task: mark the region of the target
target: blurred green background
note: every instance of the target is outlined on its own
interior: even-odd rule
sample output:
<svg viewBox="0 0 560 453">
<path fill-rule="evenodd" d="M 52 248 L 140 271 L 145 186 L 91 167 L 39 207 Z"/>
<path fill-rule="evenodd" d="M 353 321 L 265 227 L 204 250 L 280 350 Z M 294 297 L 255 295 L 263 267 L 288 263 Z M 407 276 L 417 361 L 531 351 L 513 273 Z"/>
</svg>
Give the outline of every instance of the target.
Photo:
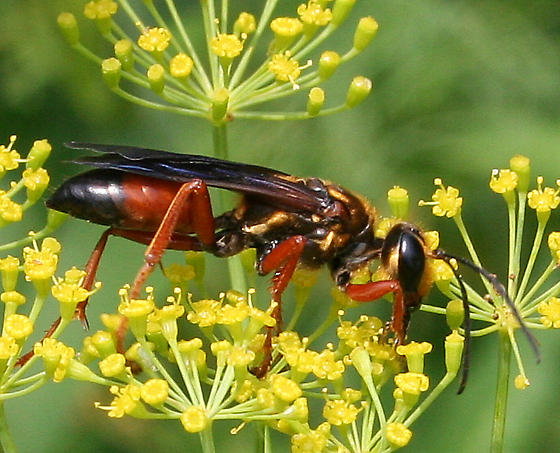
<svg viewBox="0 0 560 453">
<path fill-rule="evenodd" d="M 550 186 L 560 175 L 560 8 L 557 0 L 469 1 L 363 1 L 358 1 L 350 22 L 364 15 L 373 15 L 381 25 L 375 42 L 326 86 L 327 98 L 342 99 L 351 78 L 360 73 L 374 80 L 374 92 L 361 106 L 344 114 L 302 122 L 264 122 L 234 121 L 230 126 L 231 159 L 269 166 L 301 176 L 311 175 L 334 180 L 369 197 L 386 214 L 385 191 L 396 183 L 409 189 L 412 200 L 430 199 L 436 175 L 460 189 L 465 199 L 463 215 L 487 269 L 504 273 L 506 212 L 501 197 L 489 192 L 487 184 L 491 168 L 507 166 L 509 157 L 519 152 L 531 157 L 534 172 L 543 175 Z M 200 154 L 211 153 L 211 131 L 205 121 L 157 113 L 131 105 L 111 94 L 100 78 L 98 68 L 71 50 L 59 36 L 55 16 L 62 10 L 81 11 L 82 1 L 1 0 L 0 17 L 4 25 L 0 48 L 0 138 L 6 144 L 9 134 L 18 133 L 17 149 L 25 151 L 35 138 L 48 138 L 55 148 L 49 163 L 55 185 L 78 170 L 58 162 L 71 156 L 61 143 L 72 140 L 135 145 Z M 197 437 L 185 434 L 178 424 L 126 419 L 113 420 L 93 408 L 93 401 L 110 401 L 107 391 L 66 381 L 7 404 L 8 418 L 22 452 L 109 452 L 200 451 Z M 461 397 L 452 388 L 413 426 L 414 438 L 407 451 L 426 452 L 486 452 L 491 430 L 497 344 L 494 336 L 474 340 L 470 383 Z M 513 390 L 510 399 L 506 452 L 560 451 L 559 340 L 557 332 L 538 332 L 544 362 L 537 366 L 524 338 L 520 341 L 532 386 L 523 392 Z M 105 286 L 88 311 L 93 330 L 99 327 L 98 313 L 115 309 L 117 287 L 133 278 L 142 257 L 143 247 L 114 238 L 98 274 Z M 65 245 L 62 268 L 85 262 L 102 228 L 72 220 L 57 233 Z M 410 338 L 431 339 L 437 346 L 428 359 L 431 372 L 438 377 L 442 342 L 446 329 L 444 318 L 419 312 L 413 318 Z M 427 209 L 412 208 L 412 217 L 423 227 L 442 231 L 442 247 L 454 254 L 467 254 L 450 222 L 433 218 Z M 218 451 L 250 451 L 251 426 L 232 437 L 226 428 L 218 438 Z M 111 49 L 97 37 L 93 25 L 80 18 L 85 42 L 106 57 Z M 308 314 L 318 311 L 328 291 L 327 277 L 315 292 Z M 15 236 L 43 222 L 41 208 L 27 224 L 0 234 Z M 329 44 L 341 52 L 351 40 L 352 26 Z M 197 26 L 199 2 L 191 2 L 188 23 Z M 75 338 L 76 343 L 83 333 L 76 323 L 65 338 Z M 243 2 L 247 11 L 261 11 L 257 0 Z M 216 291 L 226 286 L 225 280 L 211 283 Z M 298 3 L 289 1 L 282 7 L 291 10 Z M 363 310 L 374 314 L 378 308 L 372 305 Z M 557 215 L 552 228 L 560 229 Z M 291 107 L 297 108 L 302 101 L 294 100 Z M 432 303 L 439 303 L 434 291 Z"/>
</svg>

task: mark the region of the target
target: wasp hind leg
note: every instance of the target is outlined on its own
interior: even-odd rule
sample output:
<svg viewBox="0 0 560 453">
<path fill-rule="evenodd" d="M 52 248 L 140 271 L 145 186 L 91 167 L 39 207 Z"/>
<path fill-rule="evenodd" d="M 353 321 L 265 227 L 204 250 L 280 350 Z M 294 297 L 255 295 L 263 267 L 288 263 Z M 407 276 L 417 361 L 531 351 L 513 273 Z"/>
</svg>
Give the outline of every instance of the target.
<svg viewBox="0 0 560 453">
<path fill-rule="evenodd" d="M 264 376 L 270 368 L 272 361 L 272 337 L 282 331 L 282 312 L 281 297 L 287 286 L 294 272 L 305 245 L 306 241 L 305 236 L 297 235 L 289 238 L 281 242 L 266 255 L 261 262 L 259 268 L 259 273 L 265 275 L 275 270 L 272 280 L 272 285 L 270 289 L 273 302 L 276 304 L 271 315 L 276 321 L 275 327 L 267 327 L 267 332 L 263 348 L 264 352 L 264 358 L 261 364 L 257 367 L 251 370 L 254 375 L 260 378 Z"/>
</svg>

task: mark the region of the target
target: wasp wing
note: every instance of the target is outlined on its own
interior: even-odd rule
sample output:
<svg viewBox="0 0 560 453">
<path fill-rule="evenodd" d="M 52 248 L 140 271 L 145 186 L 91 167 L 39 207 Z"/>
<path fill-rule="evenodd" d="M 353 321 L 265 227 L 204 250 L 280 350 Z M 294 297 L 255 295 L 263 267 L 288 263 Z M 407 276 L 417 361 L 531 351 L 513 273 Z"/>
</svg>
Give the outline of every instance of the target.
<svg viewBox="0 0 560 453">
<path fill-rule="evenodd" d="M 98 156 L 84 156 L 71 162 L 102 168 L 114 169 L 155 178 L 181 182 L 199 178 L 210 186 L 231 190 L 256 198 L 267 204 L 299 211 L 309 211 L 314 212 L 328 208 L 333 203 L 326 191 L 319 191 L 307 186 L 304 179 L 264 167 L 197 155 L 179 154 L 164 151 L 126 146 L 69 142 L 66 146 L 73 149 L 83 149 L 103 153 Z"/>
</svg>

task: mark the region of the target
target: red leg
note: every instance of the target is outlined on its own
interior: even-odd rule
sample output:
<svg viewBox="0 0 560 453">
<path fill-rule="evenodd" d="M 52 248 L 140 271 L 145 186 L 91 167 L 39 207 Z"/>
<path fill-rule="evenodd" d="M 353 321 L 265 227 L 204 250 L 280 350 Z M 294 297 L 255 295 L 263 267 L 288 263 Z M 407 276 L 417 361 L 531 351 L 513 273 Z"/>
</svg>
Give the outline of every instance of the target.
<svg viewBox="0 0 560 453">
<path fill-rule="evenodd" d="M 274 334 L 280 332 L 282 327 L 282 316 L 281 297 L 289 282 L 294 272 L 306 242 L 305 236 L 297 235 L 284 240 L 268 253 L 260 265 L 260 273 L 265 274 L 275 270 L 272 280 L 271 294 L 273 299 L 277 304 L 272 313 L 277 325 L 273 327 L 268 327 L 263 349 L 265 356 L 261 364 L 251 371 L 259 378 L 263 377 L 269 369 L 272 361 L 272 338 Z"/>
<path fill-rule="evenodd" d="M 391 326 L 396 335 L 399 344 L 403 344 L 405 340 L 408 323 L 408 311 L 401 286 L 398 280 L 383 280 L 381 281 L 371 282 L 364 284 L 348 284 L 345 289 L 346 294 L 352 299 L 361 302 L 367 302 L 376 300 L 391 292 L 394 294 L 393 311 Z"/>
<path fill-rule="evenodd" d="M 134 281 L 130 294 L 130 298 L 137 298 L 143 284 L 154 268 L 160 261 L 164 251 L 170 244 L 181 213 L 185 205 L 190 204 L 190 225 L 201 243 L 208 246 L 214 245 L 215 239 L 214 232 L 215 228 L 207 185 L 201 180 L 193 180 L 181 186 L 167 210 L 165 215 L 158 229 L 155 233 L 145 253 L 145 262 L 139 271 Z"/>
</svg>

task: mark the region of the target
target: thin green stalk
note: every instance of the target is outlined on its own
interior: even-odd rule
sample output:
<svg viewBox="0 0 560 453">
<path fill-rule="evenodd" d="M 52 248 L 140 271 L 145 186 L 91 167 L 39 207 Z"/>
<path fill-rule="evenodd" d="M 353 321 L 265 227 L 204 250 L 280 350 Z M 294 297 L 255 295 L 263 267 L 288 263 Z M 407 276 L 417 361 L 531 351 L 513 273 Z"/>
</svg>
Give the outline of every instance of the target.
<svg viewBox="0 0 560 453">
<path fill-rule="evenodd" d="M 494 418 L 491 441 L 491 448 L 490 453 L 501 453 L 504 451 L 505 429 L 510 372 L 512 353 L 512 348 L 507 331 L 501 330 L 499 337 L 500 344 L 499 351 L 498 376 L 496 392 Z"/>
<path fill-rule="evenodd" d="M 210 425 L 207 429 L 203 430 L 200 434 L 201 444 L 203 453 L 215 453 L 215 448 L 212 431 L 212 426 Z"/>
<path fill-rule="evenodd" d="M 7 423 L 5 411 L 4 406 L 4 402 L 0 402 L 0 443 L 2 447 L 2 451 L 5 453 L 17 453 L 17 448 L 10 431 Z"/>
</svg>

